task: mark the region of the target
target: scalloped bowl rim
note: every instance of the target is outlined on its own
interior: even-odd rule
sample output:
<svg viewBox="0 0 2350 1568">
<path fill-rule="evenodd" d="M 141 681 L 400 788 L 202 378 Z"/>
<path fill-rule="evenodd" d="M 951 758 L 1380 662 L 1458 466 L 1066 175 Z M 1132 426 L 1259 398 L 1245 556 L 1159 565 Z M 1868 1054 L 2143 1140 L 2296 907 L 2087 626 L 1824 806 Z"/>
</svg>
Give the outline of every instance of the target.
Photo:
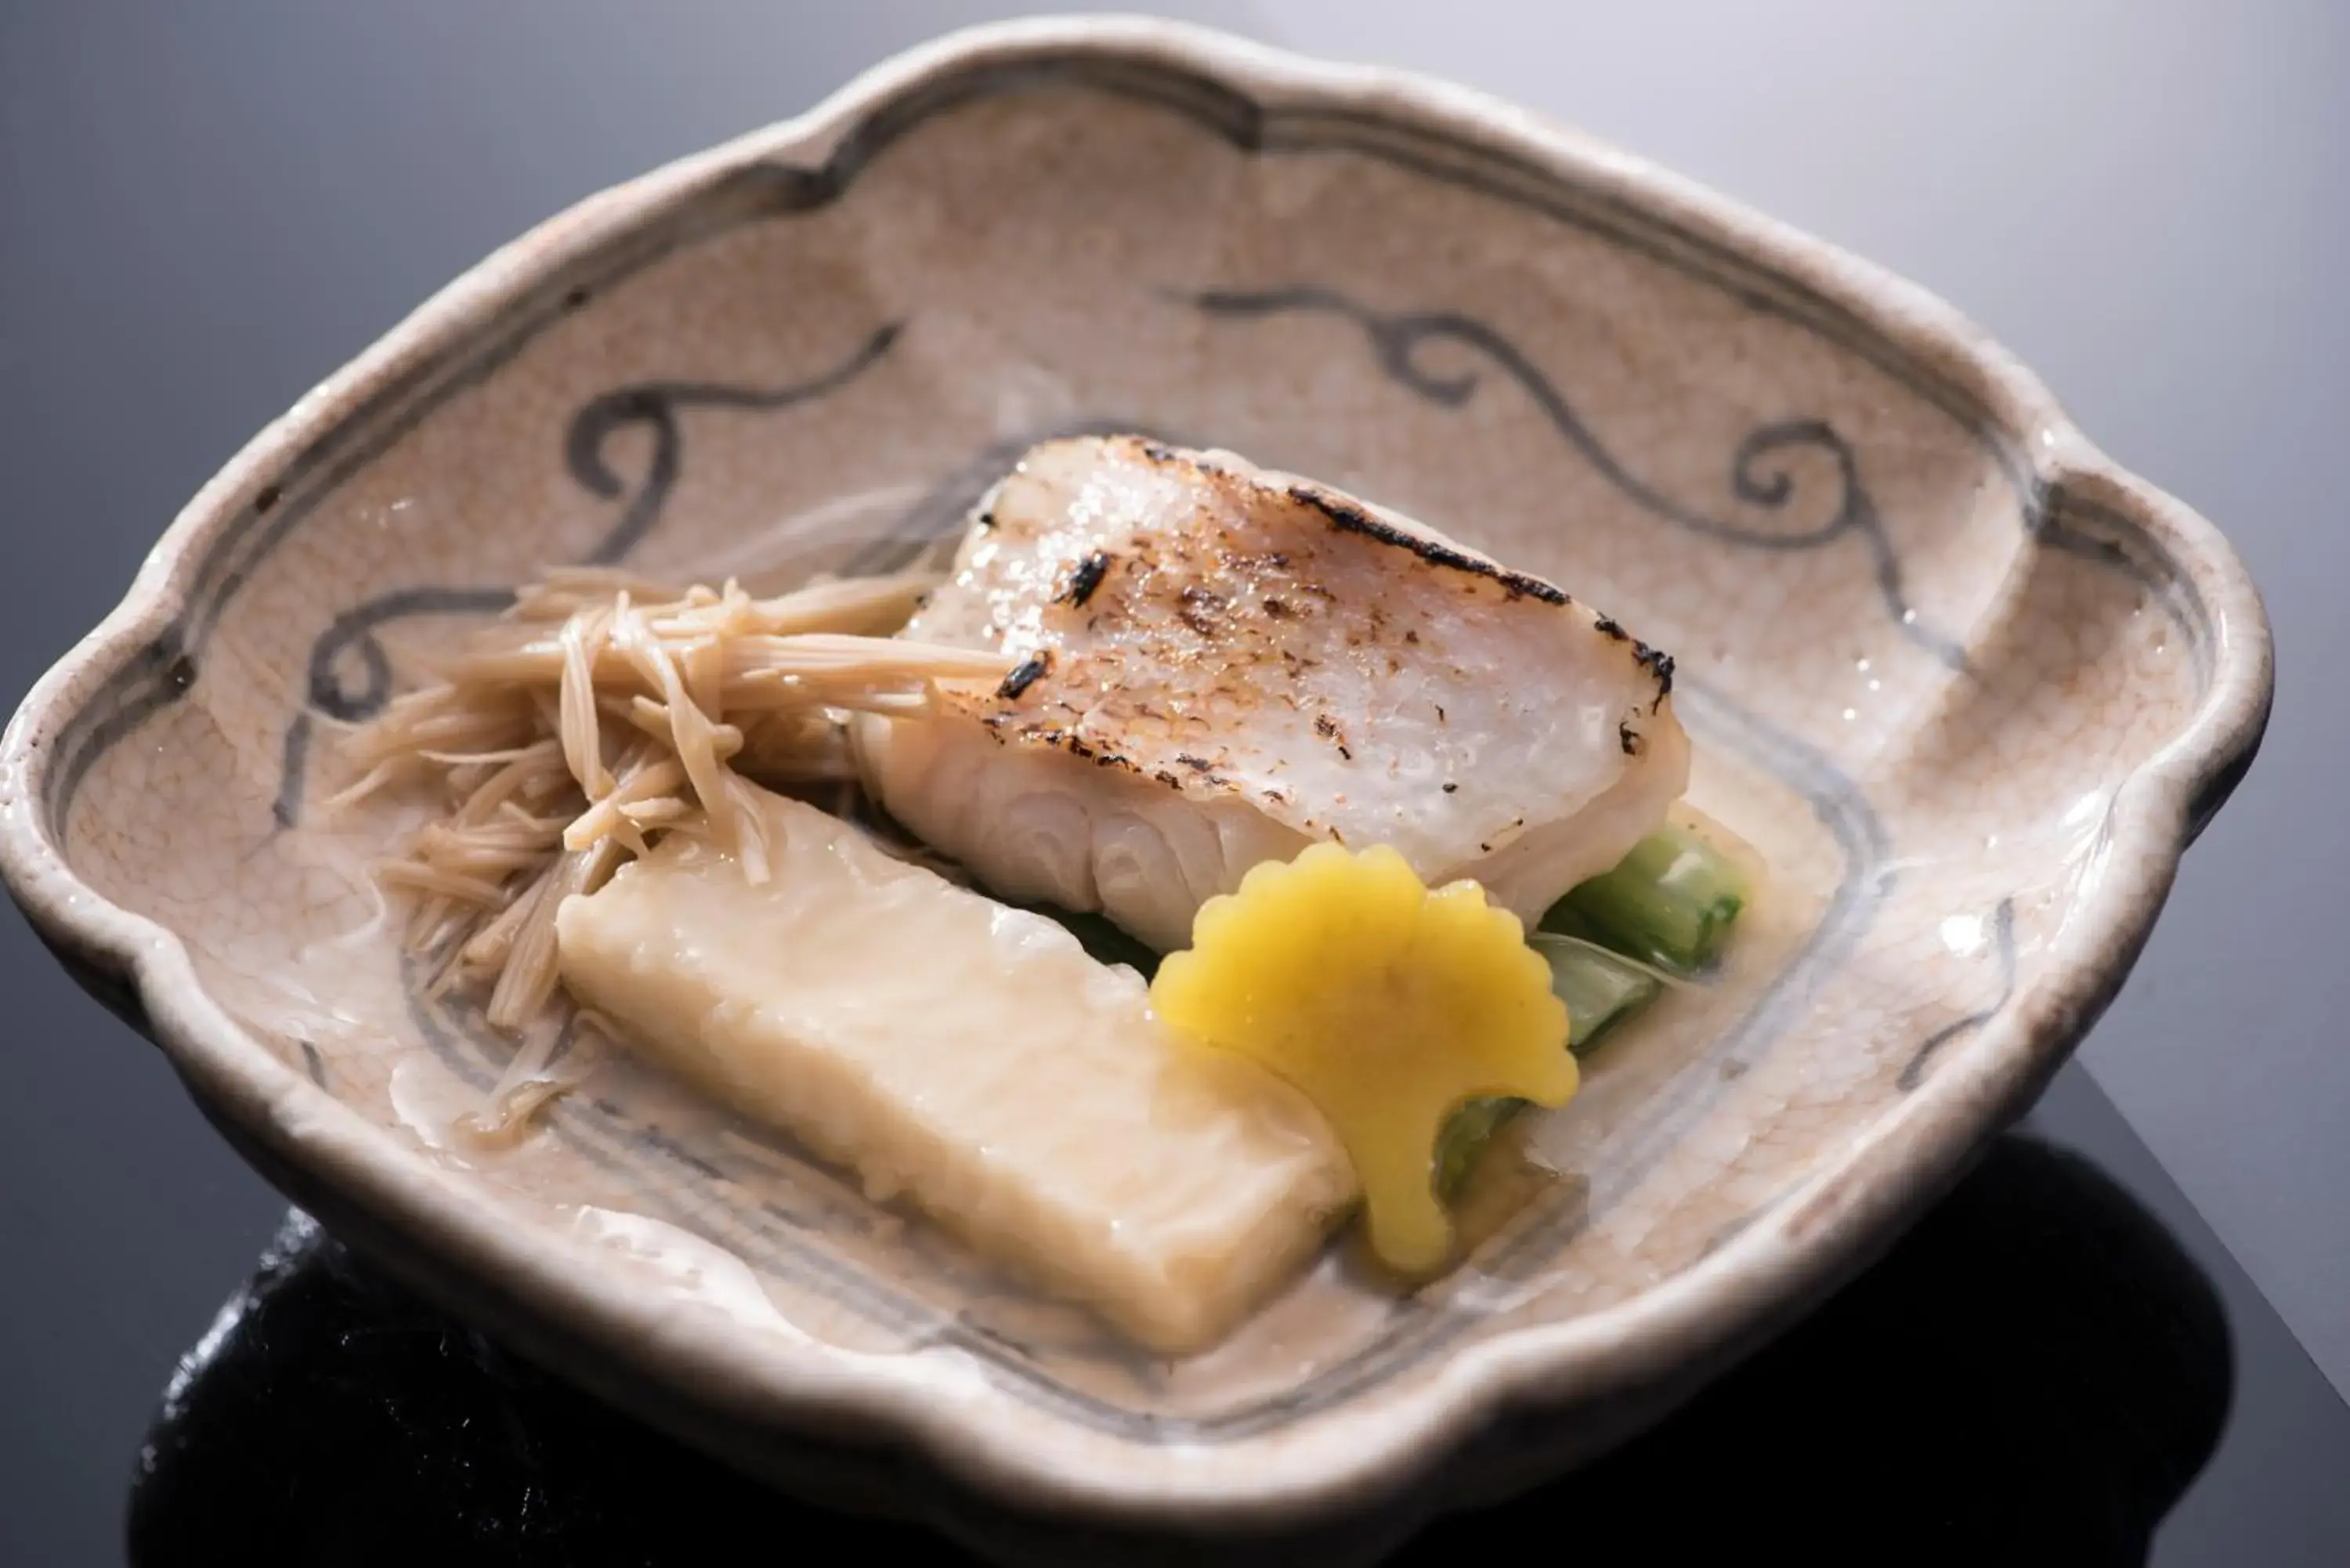
<svg viewBox="0 0 2350 1568">
<path fill-rule="evenodd" d="M 331 1172 L 326 1183 L 362 1212 L 634 1364 L 690 1386 L 699 1402 L 785 1427 L 837 1421 L 908 1439 L 962 1481 L 1021 1501 L 1135 1522 L 1294 1523 L 1357 1502 L 1433 1469 L 1509 1404 L 1599 1399 L 1718 1357 L 1846 1272 L 1959 1174 L 1970 1153 L 2025 1107 L 2114 992 L 2144 943 L 2186 846 L 2256 748 L 2272 698 L 2272 649 L 2260 595 L 2214 525 L 2104 457 L 2034 377 L 1951 307 L 1919 288 L 1645 161 L 1480 93 L 1405 71 L 1323 63 L 1185 24 L 1126 17 L 1042 17 L 954 32 L 874 67 L 813 109 L 590 196 L 475 265 L 258 434 L 189 503 L 148 556 L 122 603 L 36 684 L 0 740 L 0 874 L 43 938 L 92 971 L 130 978 L 151 1033 L 204 1105 L 290 1170 Z M 1846 1152 L 1700 1262 L 1620 1304 L 1458 1348 L 1423 1382 L 1356 1415 L 1248 1445 L 1245 1467 L 1173 1449 L 1128 1449 L 1067 1427 L 1044 1433 L 999 1397 L 944 1398 L 921 1357 L 862 1358 L 788 1344 L 754 1345 L 700 1310 L 575 1268 L 571 1253 L 505 1216 L 490 1196 L 429 1165 L 272 1054 L 209 997 L 173 932 L 98 896 L 68 867 L 40 807 L 45 746 L 90 683 L 119 668 L 168 623 L 213 535 L 296 452 L 335 425 L 355 403 L 546 274 L 747 163 L 816 164 L 849 130 L 929 79 L 988 61 L 1076 51 L 1174 64 L 1272 102 L 1340 103 L 1476 140 L 1649 212 L 1813 289 L 1891 343 L 1943 366 L 1981 398 L 1989 422 L 2029 438 L 2034 499 L 2086 489 L 2168 547 L 2211 607 L 2213 678 L 2189 722 L 2120 785 L 2108 821 L 2114 853 L 2034 980 L 1929 1082 L 1862 1133 Z"/>
</svg>

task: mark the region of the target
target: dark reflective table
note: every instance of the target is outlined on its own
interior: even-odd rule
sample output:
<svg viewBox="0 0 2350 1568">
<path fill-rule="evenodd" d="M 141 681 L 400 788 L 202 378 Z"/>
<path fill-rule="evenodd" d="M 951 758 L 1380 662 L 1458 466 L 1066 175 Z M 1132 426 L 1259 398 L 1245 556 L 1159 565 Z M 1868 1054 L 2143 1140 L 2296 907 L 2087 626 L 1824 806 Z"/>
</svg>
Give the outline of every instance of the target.
<svg viewBox="0 0 2350 1568">
<path fill-rule="evenodd" d="M 2294 1333 L 2350 1387 L 2349 1058 L 2338 1043 L 2350 975 L 2339 960 L 2350 707 L 2338 432 L 2349 419 L 2350 10 L 2334 0 L 1924 6 L 1387 0 L 1141 0 L 1139 5 L 1319 54 L 1421 67 L 1570 119 L 1913 276 L 1975 316 L 2043 372 L 2102 444 L 2225 525 L 2269 596 L 2283 678 L 2261 763 L 2189 858 L 2135 979 L 2034 1121 L 1878 1271 L 1656 1434 L 1537 1499 L 1433 1529 L 1409 1554 L 1426 1562 L 1532 1521 L 1580 1560 L 1660 1564 L 1791 1546 L 1806 1561 L 2340 1565 L 2350 1562 L 2350 1416 Z M 488 249 L 589 192 L 807 105 L 882 56 L 1018 0 L 403 1 L 402 5 L 0 3 L 0 692 L 9 703 L 115 602 L 173 512 L 253 431 Z M 134 1479 L 140 1428 L 179 1356 L 268 1237 L 280 1206 L 204 1126 L 163 1064 L 75 990 L 20 921 L 0 911 L 0 1568 L 119 1563 L 127 1523 L 139 1563 L 702 1563 L 740 1525 L 762 1558 L 840 1546 L 941 1555 L 920 1533 L 846 1525 L 764 1496 L 555 1386 L 326 1253 L 293 1250 L 192 1362 Z"/>
<path fill-rule="evenodd" d="M 1972 1174 L 1867 1274 L 1652 1432 L 1586 1469 L 1512 1503 L 1438 1521 L 1400 1551 L 1403 1564 L 1495 1558 L 1532 1533 L 1594 1561 L 1717 1562 L 1785 1552 L 1811 1563 L 2140 1564 L 2350 1562 L 2350 1499 L 2340 1485 L 2350 1414 L 2085 1078 L 2064 1078 L 2031 1124 L 2000 1140 Z M 295 1213 L 212 1330 L 182 1363 L 136 1465 L 127 1520 L 133 1568 L 361 1568 L 422 1563 L 696 1565 L 764 1543 L 777 1555 L 846 1550 L 922 1563 L 976 1561 L 916 1527 L 847 1519 L 773 1494 L 572 1389 L 394 1287 Z"/>
</svg>

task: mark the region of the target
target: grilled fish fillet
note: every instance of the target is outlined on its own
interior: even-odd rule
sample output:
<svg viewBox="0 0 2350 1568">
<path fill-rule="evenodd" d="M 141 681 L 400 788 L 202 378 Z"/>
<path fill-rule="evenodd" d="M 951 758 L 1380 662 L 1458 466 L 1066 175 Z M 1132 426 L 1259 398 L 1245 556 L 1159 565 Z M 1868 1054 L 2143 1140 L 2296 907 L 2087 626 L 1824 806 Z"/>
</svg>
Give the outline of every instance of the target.
<svg viewBox="0 0 2350 1568">
<path fill-rule="evenodd" d="M 859 721 L 858 742 L 868 784 L 895 818 L 1006 898 L 1103 913 L 1161 951 L 1187 945 L 1193 912 L 1262 860 L 1290 857 L 1314 839 L 1394 846 L 1430 884 L 1469 877 L 1530 924 L 1568 888 L 1610 867 L 1663 819 L 1687 784 L 1690 746 L 1671 707 L 1671 660 L 1547 583 L 1513 571 L 1412 521 L 1228 453 L 1184 452 L 1130 436 L 1040 444 L 980 505 L 951 578 L 904 631 L 911 639 L 1007 650 L 1024 660 L 998 689 L 951 689 L 933 716 Z"/>
<path fill-rule="evenodd" d="M 775 876 L 754 888 L 730 854 L 677 834 L 592 894 L 567 898 L 556 916 L 562 977 L 573 996 L 626 1025 L 640 1051 L 751 1117 L 788 1130 L 818 1153 L 855 1169 L 877 1198 L 900 1192 L 980 1250 L 1054 1293 L 1086 1303 L 1146 1346 L 1173 1355 L 1216 1340 L 1312 1253 L 1357 1190 L 1343 1148 L 1304 1098 L 1253 1064 L 1188 1049 L 1168 1039 L 1150 1014 L 1146 983 L 1130 969 L 1099 965 L 1056 923 L 1004 907 L 880 851 L 859 829 L 795 800 L 760 798 Z"/>
</svg>

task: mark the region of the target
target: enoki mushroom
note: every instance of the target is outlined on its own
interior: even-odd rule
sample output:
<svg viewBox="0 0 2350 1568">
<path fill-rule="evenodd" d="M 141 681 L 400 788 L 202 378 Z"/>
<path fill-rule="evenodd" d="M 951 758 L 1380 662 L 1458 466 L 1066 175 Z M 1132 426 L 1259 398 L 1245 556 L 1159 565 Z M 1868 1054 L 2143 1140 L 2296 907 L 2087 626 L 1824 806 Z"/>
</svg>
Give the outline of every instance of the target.
<svg viewBox="0 0 2350 1568">
<path fill-rule="evenodd" d="M 359 776 L 328 804 L 343 807 L 398 783 L 436 784 L 443 805 L 380 871 L 382 881 L 414 895 L 408 941 L 444 962 L 433 986 L 486 990 L 485 1018 L 501 1031 L 543 1030 L 558 980 L 555 914 L 565 897 L 595 890 L 622 863 L 673 832 L 703 836 L 736 855 L 754 883 L 771 875 L 750 787 L 836 786 L 846 815 L 859 804 L 847 719 L 858 712 L 917 716 L 930 709 L 940 682 L 998 682 L 1013 661 L 998 652 L 893 639 L 936 579 L 924 574 L 817 582 L 775 597 L 754 598 L 734 583 L 679 590 L 628 573 L 571 568 L 523 590 L 504 616 L 436 665 L 430 683 L 394 700 L 378 718 L 347 736 L 343 751 Z M 543 1072 L 544 1052 L 525 1044 L 482 1122 L 506 1130 L 561 1088 Z M 920 852 L 882 837 L 896 853 Z"/>
</svg>

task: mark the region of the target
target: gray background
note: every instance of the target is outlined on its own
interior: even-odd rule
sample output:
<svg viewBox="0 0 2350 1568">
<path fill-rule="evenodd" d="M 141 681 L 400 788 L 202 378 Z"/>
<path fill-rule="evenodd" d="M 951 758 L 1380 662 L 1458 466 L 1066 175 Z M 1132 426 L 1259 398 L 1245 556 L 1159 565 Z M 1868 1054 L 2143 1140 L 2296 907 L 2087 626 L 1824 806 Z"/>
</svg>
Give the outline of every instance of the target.
<svg viewBox="0 0 2350 1568">
<path fill-rule="evenodd" d="M 2337 1028 L 2350 994 L 2338 924 L 2349 861 L 2335 783 L 2350 732 L 2350 626 L 2336 607 L 2348 546 L 2335 509 L 2349 435 L 2350 6 L 2303 3 L 1643 4 L 1210 0 L 1156 8 L 1318 54 L 1418 67 L 1505 95 L 1580 125 L 1918 279 L 1983 323 L 2049 379 L 2095 440 L 2228 528 L 2270 597 L 2282 676 L 2265 754 L 2192 857 L 2134 981 L 2085 1051 L 2095 1076 L 2340 1386 L 2350 1387 L 2350 1068 Z M 271 0 L 47 5 L 0 0 L 0 472 L 7 482 L 0 577 L 0 687 L 11 699 L 114 602 L 174 510 L 246 437 L 441 284 L 529 223 L 605 184 L 803 107 L 884 54 L 950 26 L 1021 8 L 937 0 L 867 5 L 419 1 L 371 7 Z M 266 1236 L 280 1207 L 202 1124 L 158 1057 L 80 997 L 12 914 L 0 919 L 13 1025 L 0 1056 L 0 1269 L 23 1285 L 0 1297 L 0 1440 L 29 1464 L 0 1484 L 87 1494 L 100 1539 L 118 1507 L 127 1448 L 168 1368 Z M 93 1319 L 117 1324 L 118 1366 L 68 1354 Z"/>
</svg>

